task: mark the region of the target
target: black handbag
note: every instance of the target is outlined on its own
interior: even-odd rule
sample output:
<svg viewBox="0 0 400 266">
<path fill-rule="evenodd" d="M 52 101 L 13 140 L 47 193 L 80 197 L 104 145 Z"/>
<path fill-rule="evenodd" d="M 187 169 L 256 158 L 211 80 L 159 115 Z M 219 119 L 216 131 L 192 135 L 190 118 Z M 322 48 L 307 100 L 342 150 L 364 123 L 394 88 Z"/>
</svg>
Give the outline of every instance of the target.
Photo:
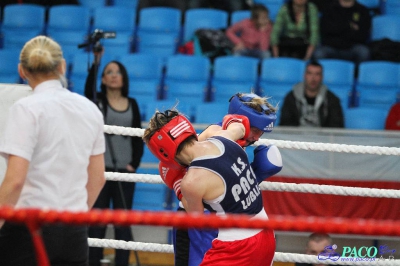
<svg viewBox="0 0 400 266">
<path fill-rule="evenodd" d="M 280 39 L 279 44 L 280 46 L 289 47 L 296 47 L 308 45 L 309 43 L 308 39 L 303 37 L 292 37 L 282 36 Z"/>
</svg>

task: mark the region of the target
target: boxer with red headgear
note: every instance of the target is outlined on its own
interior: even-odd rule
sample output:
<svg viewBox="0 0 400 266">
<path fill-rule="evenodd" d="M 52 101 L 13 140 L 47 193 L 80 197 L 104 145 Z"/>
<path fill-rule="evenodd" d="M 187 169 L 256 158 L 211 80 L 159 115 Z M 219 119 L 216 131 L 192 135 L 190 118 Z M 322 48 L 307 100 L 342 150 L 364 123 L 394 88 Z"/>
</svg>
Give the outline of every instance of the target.
<svg viewBox="0 0 400 266">
<path fill-rule="evenodd" d="M 244 137 L 246 133 L 245 125 L 239 121 L 226 123 L 226 130 L 216 131 L 213 137 L 203 141 L 199 141 L 191 129 L 189 121 L 176 112 L 168 111 L 164 113 L 157 112 L 150 122 L 149 127 L 145 131 L 143 138 L 146 144 L 156 157 L 163 162 L 175 165 L 187 166 L 188 170 L 181 182 L 181 190 L 183 195 L 182 202 L 187 212 L 203 212 L 204 208 L 222 217 L 227 213 L 238 214 L 243 214 L 259 219 L 268 219 L 263 206 L 260 189 L 245 152 L 235 141 Z M 237 263 L 241 265 L 269 265 L 272 261 L 275 249 L 275 238 L 272 230 L 246 229 L 220 229 L 217 238 L 212 241 L 212 246 L 205 255 L 200 265 L 226 265 L 230 263 Z M 245 188 L 241 187 L 245 184 Z"/>
</svg>

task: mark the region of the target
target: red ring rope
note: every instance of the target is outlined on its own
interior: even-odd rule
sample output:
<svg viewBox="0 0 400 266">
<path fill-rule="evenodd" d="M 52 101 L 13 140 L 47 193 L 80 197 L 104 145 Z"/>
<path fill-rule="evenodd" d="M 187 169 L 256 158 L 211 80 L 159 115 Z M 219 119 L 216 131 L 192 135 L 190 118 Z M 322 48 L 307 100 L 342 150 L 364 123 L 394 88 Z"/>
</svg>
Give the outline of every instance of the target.
<svg viewBox="0 0 400 266">
<path fill-rule="evenodd" d="M 59 222 L 67 224 L 82 225 L 114 224 L 122 226 L 128 226 L 134 224 L 160 226 L 170 226 L 186 228 L 230 228 L 234 227 L 239 228 L 249 228 L 270 229 L 286 231 L 309 231 L 325 233 L 355 234 L 400 236 L 400 222 L 388 220 L 384 221 L 356 219 L 335 218 L 303 217 L 273 216 L 268 220 L 252 219 L 245 215 L 230 215 L 223 217 L 212 214 L 208 215 L 200 214 L 189 214 L 181 212 L 159 212 L 137 211 L 109 210 L 93 210 L 89 212 L 73 212 L 49 210 L 49 211 L 34 209 L 20 209 L 16 210 L 9 207 L 0 207 L 0 219 L 4 219 L 18 223 L 25 223 L 31 232 L 38 264 L 42 266 L 50 266 L 50 265 L 39 229 L 40 225 L 47 223 L 54 223 Z"/>
</svg>

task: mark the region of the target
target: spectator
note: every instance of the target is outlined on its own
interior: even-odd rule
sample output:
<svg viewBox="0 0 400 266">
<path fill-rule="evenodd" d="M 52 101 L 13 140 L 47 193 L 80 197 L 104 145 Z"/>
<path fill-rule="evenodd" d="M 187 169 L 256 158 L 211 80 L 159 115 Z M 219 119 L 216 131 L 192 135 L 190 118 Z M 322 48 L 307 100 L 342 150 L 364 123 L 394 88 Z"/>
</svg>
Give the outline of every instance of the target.
<svg viewBox="0 0 400 266">
<path fill-rule="evenodd" d="M 226 34 L 228 37 L 234 44 L 233 52 L 235 55 L 250 56 L 262 59 L 270 57 L 269 46 L 270 36 L 272 29 L 272 24 L 269 19 L 269 11 L 264 5 L 258 4 L 252 6 L 250 19 L 245 19 L 232 25 L 226 30 Z"/>
<path fill-rule="evenodd" d="M 343 113 L 339 98 L 330 91 L 326 85 L 322 84 L 323 74 L 323 68 L 318 62 L 312 61 L 307 65 L 304 77 L 304 81 L 294 85 L 293 89 L 285 97 L 281 112 L 280 125 L 285 126 L 323 127 L 329 127 L 344 128 L 344 122 Z"/>
<path fill-rule="evenodd" d="M 87 99 L 66 89 L 65 71 L 66 67 L 61 48 L 56 42 L 45 36 L 38 36 L 25 43 L 20 55 L 19 73 L 22 79 L 26 80 L 33 91 L 32 95 L 17 101 L 10 109 L 8 121 L 0 142 L 0 153 L 8 161 L 5 176 L 0 188 L 0 206 L 8 205 L 17 209 L 24 208 L 34 208 L 85 212 L 91 208 L 105 182 L 104 173 L 104 153 L 105 149 L 103 116 L 97 107 Z M 87 228 L 83 226 L 70 226 L 55 224 L 41 226 L 41 232 L 49 260 L 52 265 L 87 265 L 88 255 Z M 0 256 L 2 265 L 13 266 L 21 265 L 36 266 L 36 258 L 31 236 L 26 226 L 7 222 L 1 228 L 2 222 L 0 220 Z"/>
<path fill-rule="evenodd" d="M 317 47 L 314 53 L 314 59 L 331 58 L 340 59 L 352 61 L 358 65 L 361 62 L 369 60 L 370 56 L 370 51 L 367 44 L 370 35 L 371 25 L 371 16 L 367 8 L 354 0 L 338 0 L 333 2 L 322 12 L 321 23 L 321 45 Z"/>
<path fill-rule="evenodd" d="M 103 113 L 105 124 L 119 126 L 137 128 L 141 128 L 141 118 L 139 109 L 136 100 L 128 97 L 129 82 L 127 72 L 124 66 L 120 63 L 116 61 L 111 61 L 103 68 L 101 83 L 100 87 L 101 91 L 95 96 L 93 92 L 93 85 L 95 78 L 95 67 L 94 63 L 87 78 L 85 86 L 85 95 L 90 99 L 94 99 Z M 106 171 L 125 173 L 135 173 L 139 166 L 141 158 L 143 154 L 144 144 L 140 137 L 131 137 L 116 135 L 106 135 L 106 146 L 105 161 Z M 111 202 L 114 209 L 131 209 L 135 187 L 135 182 L 107 181 L 96 202 L 93 208 L 106 209 L 110 208 Z M 130 250 L 117 249 L 115 257 L 116 265 L 129 265 Z M 131 231 L 129 227 L 115 227 L 115 239 L 120 240 L 128 241 L 132 240 L 131 235 Z M 93 248 L 90 249 L 89 255 L 90 265 L 100 265 L 100 261 L 103 256 L 103 248 Z M 105 225 L 101 227 L 94 226 L 89 228 L 89 237 L 98 238 L 104 238 L 106 229 Z M 98 53 L 96 59 L 100 60 L 102 52 Z"/>
<path fill-rule="evenodd" d="M 319 40 L 319 29 L 318 8 L 312 3 L 308 3 L 308 0 L 290 0 L 281 7 L 276 18 L 271 37 L 272 52 L 274 57 L 292 57 L 306 60 L 310 59 Z"/>
<path fill-rule="evenodd" d="M 398 102 L 394 104 L 389 111 L 389 113 L 386 119 L 385 128 L 387 130 L 400 130 L 400 102 Z"/>
<path fill-rule="evenodd" d="M 167 110 L 163 113 L 157 111 L 149 123 L 149 127 L 145 130 L 143 138 L 150 150 L 161 162 L 184 170 L 188 167 L 187 172 L 180 183 L 183 197 L 182 203 L 188 213 L 203 213 L 205 208 L 219 216 L 227 214 L 240 214 L 259 219 L 268 219 L 262 204 L 262 198 L 255 175 L 250 166 L 246 152 L 238 144 L 245 141 L 250 133 L 250 121 L 244 116 L 228 115 L 223 118 L 222 129 L 216 132 L 215 136 L 203 141 L 198 141 L 196 132 L 188 120 L 176 111 Z M 234 263 L 241 265 L 271 265 L 275 250 L 275 238 L 272 230 L 232 229 L 220 229 L 217 237 L 212 242 L 212 247 L 206 253 L 200 265 L 228 265 Z M 247 189 L 240 188 L 246 182 Z"/>
<path fill-rule="evenodd" d="M 332 245 L 332 241 L 331 237 L 327 234 L 317 233 L 313 233 L 309 236 L 306 248 L 306 254 L 318 256 L 320 253 L 324 251 L 326 246 Z M 326 264 L 316 264 L 300 263 L 296 263 L 295 266 L 330 266 Z"/>
</svg>

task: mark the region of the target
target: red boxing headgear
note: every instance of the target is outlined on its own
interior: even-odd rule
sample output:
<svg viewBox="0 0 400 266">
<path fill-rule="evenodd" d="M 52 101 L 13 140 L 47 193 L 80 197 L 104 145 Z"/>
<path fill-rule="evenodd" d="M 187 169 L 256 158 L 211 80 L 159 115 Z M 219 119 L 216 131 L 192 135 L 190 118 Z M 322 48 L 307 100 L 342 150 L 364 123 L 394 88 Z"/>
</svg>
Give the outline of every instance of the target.
<svg viewBox="0 0 400 266">
<path fill-rule="evenodd" d="M 195 136 L 197 140 L 197 134 L 195 130 L 192 125 L 187 118 L 182 115 L 178 115 L 175 117 L 157 131 L 151 137 L 147 145 L 149 149 L 159 160 L 167 163 L 172 166 L 181 167 L 175 160 L 175 156 L 179 145 L 186 139 L 191 136 Z"/>
</svg>

